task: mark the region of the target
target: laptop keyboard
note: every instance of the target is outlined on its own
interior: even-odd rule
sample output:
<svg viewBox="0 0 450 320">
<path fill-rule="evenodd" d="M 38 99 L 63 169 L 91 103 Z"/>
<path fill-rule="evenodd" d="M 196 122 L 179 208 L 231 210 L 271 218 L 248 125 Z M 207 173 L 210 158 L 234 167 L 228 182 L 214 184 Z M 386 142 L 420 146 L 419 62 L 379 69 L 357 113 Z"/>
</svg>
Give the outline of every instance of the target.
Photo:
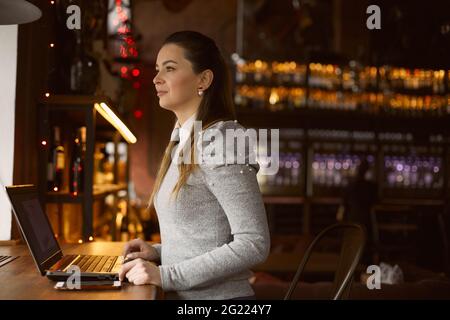
<svg viewBox="0 0 450 320">
<path fill-rule="evenodd" d="M 120 263 L 116 265 L 116 262 L 119 257 L 117 256 L 108 256 L 86 255 L 81 255 L 73 264 L 80 268 L 81 272 L 94 273 L 102 273 L 113 272 L 113 273 L 117 272 L 120 267 Z M 71 256 L 74 258 L 76 256 Z"/>
<path fill-rule="evenodd" d="M 0 267 L 1 267 L 12 261 L 16 259 L 18 257 L 8 256 L 0 256 Z"/>
</svg>

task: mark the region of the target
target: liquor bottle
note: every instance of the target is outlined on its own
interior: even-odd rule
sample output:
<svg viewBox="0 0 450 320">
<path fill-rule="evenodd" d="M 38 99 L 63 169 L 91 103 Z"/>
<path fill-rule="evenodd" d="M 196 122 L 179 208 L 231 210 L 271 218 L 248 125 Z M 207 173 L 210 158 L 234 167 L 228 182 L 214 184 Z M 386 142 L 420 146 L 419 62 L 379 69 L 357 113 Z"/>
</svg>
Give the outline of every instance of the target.
<svg viewBox="0 0 450 320">
<path fill-rule="evenodd" d="M 70 92 L 77 94 L 93 94 L 96 90 L 99 77 L 99 68 L 98 63 L 94 57 L 87 52 L 89 52 L 88 47 L 83 44 L 81 32 L 77 31 L 75 33 L 76 42 L 73 55 L 70 66 Z"/>
<path fill-rule="evenodd" d="M 82 50 L 82 43 L 81 36 L 80 32 L 76 32 L 76 42 L 75 46 L 74 55 L 70 67 L 70 88 L 72 92 L 81 92 L 82 90 L 83 63 Z"/>
<path fill-rule="evenodd" d="M 120 241 L 125 242 L 130 240 L 130 237 L 128 229 L 128 219 L 127 215 L 124 215 L 121 222 L 120 231 Z"/>
<path fill-rule="evenodd" d="M 85 161 L 86 139 L 86 127 L 81 127 L 78 131 L 74 143 L 75 143 L 72 155 L 70 175 L 70 193 L 75 196 L 78 195 L 84 191 L 84 177 Z"/>
<path fill-rule="evenodd" d="M 64 148 L 61 143 L 60 132 L 60 127 L 54 127 L 52 148 L 50 153 L 47 172 L 48 176 L 48 191 L 52 191 L 57 192 L 62 190 L 63 184 L 63 179 L 65 164 L 65 152 Z"/>
</svg>

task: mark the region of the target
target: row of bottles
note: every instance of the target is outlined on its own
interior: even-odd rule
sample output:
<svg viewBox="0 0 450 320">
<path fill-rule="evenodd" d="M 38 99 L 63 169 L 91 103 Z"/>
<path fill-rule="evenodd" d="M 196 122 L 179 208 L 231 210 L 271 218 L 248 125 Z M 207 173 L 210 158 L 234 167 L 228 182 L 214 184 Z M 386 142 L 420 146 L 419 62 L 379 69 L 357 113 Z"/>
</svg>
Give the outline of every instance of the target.
<svg viewBox="0 0 450 320">
<path fill-rule="evenodd" d="M 359 87 L 360 91 L 372 91 L 376 90 L 378 81 L 378 68 L 374 67 L 367 66 L 365 67 L 360 68 L 358 75 L 358 81 L 357 83 Z M 346 88 L 345 82 L 344 84 L 344 88 Z"/>
<path fill-rule="evenodd" d="M 244 60 L 238 59 L 236 65 L 236 83 L 241 84 L 246 84 L 298 86 L 306 85 L 312 88 L 319 88 L 333 90 L 341 89 L 355 91 L 379 89 L 383 92 L 387 91 L 406 90 L 415 91 L 413 90 L 425 91 L 431 94 L 443 94 L 448 90 L 446 82 L 450 80 L 450 70 L 411 69 L 388 66 L 377 67 L 373 66 L 363 66 L 353 60 L 347 65 L 328 64 L 313 62 L 308 64 L 291 61 L 282 62 L 278 61 L 270 62 L 259 60 L 245 62 Z"/>
<path fill-rule="evenodd" d="M 401 156 L 385 155 L 383 163 L 383 179 L 382 183 L 385 188 L 392 189 L 400 188 L 409 189 L 413 192 L 416 189 L 434 189 L 438 190 L 442 189 L 444 184 L 443 166 L 443 161 L 441 157 L 431 156 Z M 340 188 L 346 187 L 355 175 L 363 157 L 367 159 L 371 168 L 365 178 L 370 180 L 375 179 L 375 159 L 374 155 L 362 155 L 345 153 L 337 154 L 315 153 L 311 165 L 311 172 L 312 182 L 315 187 Z M 278 174 L 271 176 L 259 176 L 258 180 L 263 190 L 268 187 L 297 187 L 304 182 L 301 179 L 301 169 L 302 157 L 301 153 L 280 153 L 280 168 Z"/>
<path fill-rule="evenodd" d="M 335 91 L 329 91 L 317 89 L 311 89 L 308 97 L 307 102 L 308 107 L 320 109 L 327 109 L 352 110 L 357 110 L 358 106 L 361 101 L 361 95 L 356 93 Z"/>
<path fill-rule="evenodd" d="M 301 157 L 301 153 L 297 152 L 280 152 L 279 159 L 279 169 L 276 175 L 258 175 L 258 181 L 262 188 L 287 187 L 288 188 L 294 187 L 298 187 L 301 183 L 301 165 L 302 161 Z"/>
<path fill-rule="evenodd" d="M 426 137 L 417 137 L 411 133 L 389 132 L 382 132 L 339 130 L 309 129 L 305 131 L 298 129 L 281 129 L 280 134 L 280 146 L 279 171 L 274 175 L 264 175 L 264 159 L 259 158 L 258 161 L 263 164 L 258 176 L 258 181 L 263 193 L 285 195 L 300 195 L 308 183 L 305 179 L 305 173 L 311 181 L 313 195 L 338 195 L 333 189 L 342 189 L 348 186 L 355 176 L 363 159 L 367 160 L 369 167 L 364 179 L 378 182 L 381 188 L 394 197 L 423 196 L 438 196 L 444 188 L 444 138 L 441 134 L 430 135 Z M 304 139 L 310 140 L 311 145 L 309 151 L 303 149 Z"/>
<path fill-rule="evenodd" d="M 384 166 L 383 170 L 384 176 L 384 185 L 389 188 L 420 189 L 440 189 L 443 187 L 444 179 L 442 167 L 443 158 L 434 156 L 419 156 L 415 155 L 403 156 L 394 156 L 390 155 L 384 157 Z"/>
<path fill-rule="evenodd" d="M 66 182 L 64 181 L 67 155 L 66 150 L 61 139 L 61 132 L 60 127 L 56 126 L 53 129 L 53 137 L 47 165 L 47 181 L 48 191 L 53 192 L 59 192 L 65 189 Z M 86 141 L 86 127 L 80 127 L 77 131 L 71 147 L 72 151 L 70 161 L 68 164 L 69 168 L 69 178 L 68 185 L 70 193 L 75 196 L 83 192 L 84 184 L 84 171 L 85 163 Z"/>
<path fill-rule="evenodd" d="M 60 127 L 56 126 L 53 129 L 52 140 L 49 151 L 47 166 L 47 190 L 50 192 L 70 192 L 74 197 L 84 191 L 84 185 L 86 154 L 86 127 L 81 127 L 77 129 L 68 143 L 63 143 L 61 131 Z M 96 141 L 94 148 L 93 171 L 93 183 L 95 188 L 117 183 L 120 184 L 126 183 L 127 179 L 127 165 L 128 153 L 127 144 L 124 142 L 115 143 L 111 141 Z M 114 168 L 117 160 L 117 172 Z"/>
<path fill-rule="evenodd" d="M 234 101 L 238 106 L 248 110 L 265 110 L 274 112 L 276 111 L 293 110 L 305 107 L 321 109 L 357 111 L 355 110 L 371 113 L 378 113 L 382 112 L 386 114 L 412 116 L 421 116 L 425 115 L 440 116 L 450 112 L 450 98 L 443 96 L 436 96 L 428 95 L 422 96 L 391 93 L 385 94 L 369 92 L 364 92 L 330 91 L 319 89 L 310 89 L 308 97 L 305 88 L 297 87 L 272 87 L 241 85 L 236 88 L 235 92 Z"/>
<path fill-rule="evenodd" d="M 384 66 L 379 69 L 380 75 L 380 88 L 384 90 L 386 89 L 395 90 L 425 90 L 434 94 L 441 94 L 446 92 L 446 80 L 445 76 L 446 72 L 442 70 L 411 69 Z"/>
<path fill-rule="evenodd" d="M 392 114 L 402 114 L 412 116 L 419 116 L 426 115 L 441 116 L 450 111 L 448 110 L 447 98 L 443 96 L 430 96 L 432 95 L 421 96 L 401 94 L 389 94 L 385 95 L 385 102 L 382 104 L 385 112 Z"/>
<path fill-rule="evenodd" d="M 312 184 L 318 187 L 338 188 L 347 186 L 355 175 L 360 164 L 363 155 L 353 154 L 348 153 L 334 154 L 315 153 L 313 156 L 312 167 Z M 374 155 L 367 155 L 367 160 L 372 168 L 374 164 Z M 373 173 L 371 170 L 368 178 L 373 178 Z"/>
<path fill-rule="evenodd" d="M 450 112 L 450 96 L 446 95 L 449 91 L 450 71 L 440 70 L 414 69 L 399 68 L 387 66 L 378 67 L 370 66 L 362 66 L 353 60 L 346 66 L 317 63 L 302 64 L 291 61 L 283 62 L 268 62 L 260 60 L 245 62 L 241 59 L 236 65 L 236 74 L 235 101 L 236 105 L 253 110 L 265 109 L 271 111 L 291 110 L 306 106 L 312 108 L 346 110 L 357 110 L 370 113 L 378 113 L 397 114 L 409 116 L 420 116 L 424 115 L 441 116 Z"/>
<path fill-rule="evenodd" d="M 300 87 L 294 88 L 277 87 L 272 88 L 261 86 L 253 86 L 243 85 L 236 88 L 234 99 L 236 105 L 252 110 L 267 110 L 271 111 L 292 110 L 305 107 L 306 105 L 306 90 Z"/>
<path fill-rule="evenodd" d="M 279 146 L 278 171 L 274 174 L 268 174 L 267 169 L 270 161 L 273 166 L 272 157 L 268 151 L 272 152 L 271 141 L 268 141 L 267 151 L 260 148 L 259 146 L 257 159 L 261 169 L 258 171 L 257 178 L 262 192 L 266 194 L 285 194 L 300 195 L 303 184 L 303 172 L 302 145 L 301 141 L 304 136 L 304 131 L 301 129 L 288 129 L 284 128 L 279 130 Z"/>
<path fill-rule="evenodd" d="M 370 131 L 358 131 L 338 130 L 316 129 L 309 129 L 307 132 L 308 137 L 314 140 L 342 140 L 365 141 L 373 141 L 375 138 L 375 133 Z"/>
<path fill-rule="evenodd" d="M 341 81 L 340 77 L 342 72 L 338 66 L 330 64 L 310 63 L 309 65 L 310 73 L 308 81 L 308 86 L 312 88 L 320 88 L 334 90 L 338 89 L 340 85 Z"/>
<path fill-rule="evenodd" d="M 307 67 L 303 64 L 299 64 L 293 61 L 287 62 L 274 62 L 270 64 L 261 60 L 258 60 L 246 63 L 238 63 L 236 66 L 236 83 L 247 83 L 262 84 L 266 85 L 274 83 L 280 85 L 288 85 L 292 84 L 303 85 L 305 84 Z"/>
<path fill-rule="evenodd" d="M 115 154 L 117 154 L 117 184 L 126 183 L 127 179 L 126 175 L 128 151 L 126 142 L 119 142 L 117 145 L 117 149 L 116 151 L 114 142 L 97 142 L 95 146 L 94 155 L 94 185 L 113 184 L 115 180 L 114 173 Z"/>
</svg>

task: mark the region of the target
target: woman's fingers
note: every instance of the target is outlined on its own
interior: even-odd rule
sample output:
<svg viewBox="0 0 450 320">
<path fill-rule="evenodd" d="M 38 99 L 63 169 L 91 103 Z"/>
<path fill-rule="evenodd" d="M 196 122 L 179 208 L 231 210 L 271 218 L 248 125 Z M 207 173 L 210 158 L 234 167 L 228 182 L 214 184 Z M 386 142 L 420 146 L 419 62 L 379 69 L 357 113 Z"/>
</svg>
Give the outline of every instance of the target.
<svg viewBox="0 0 450 320">
<path fill-rule="evenodd" d="M 146 259 L 146 253 L 140 252 L 131 252 L 133 253 L 128 253 L 125 257 L 129 259 L 137 259 L 139 258 Z"/>
<path fill-rule="evenodd" d="M 122 281 L 127 274 L 140 260 L 141 259 L 136 259 L 122 265 L 122 266 L 119 272 L 119 279 Z"/>
<path fill-rule="evenodd" d="M 125 256 L 129 253 L 136 250 L 140 250 L 143 240 L 141 239 L 133 239 L 125 244 L 122 255 Z"/>
<path fill-rule="evenodd" d="M 147 275 L 145 274 L 140 274 L 138 275 L 134 278 L 133 283 L 135 285 L 142 285 L 147 284 Z"/>
<path fill-rule="evenodd" d="M 138 284 L 136 282 L 137 279 L 142 279 L 140 280 L 147 279 L 148 277 L 147 270 L 145 266 L 145 262 L 138 262 L 130 269 L 126 275 L 127 278 L 130 283 Z M 139 284 L 143 284 L 147 281 L 145 280 L 144 283 Z"/>
</svg>

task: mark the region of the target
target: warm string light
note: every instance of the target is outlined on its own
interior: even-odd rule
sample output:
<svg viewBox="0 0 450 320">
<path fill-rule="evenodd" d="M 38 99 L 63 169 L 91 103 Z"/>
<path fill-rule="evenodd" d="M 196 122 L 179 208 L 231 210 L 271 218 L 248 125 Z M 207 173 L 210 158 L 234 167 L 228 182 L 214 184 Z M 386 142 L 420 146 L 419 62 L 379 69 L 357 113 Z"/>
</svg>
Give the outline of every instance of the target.
<svg viewBox="0 0 450 320">
<path fill-rule="evenodd" d="M 54 48 L 55 47 L 55 43 L 51 42 L 49 45 L 50 48 Z M 50 95 L 50 93 L 48 92 L 47 93 L 46 91 L 45 96 L 47 99 Z M 52 0 L 50 2 L 51 5 L 53 5 L 56 3 L 54 2 L 56 1 Z"/>
<path fill-rule="evenodd" d="M 133 84 L 133 88 L 137 90 L 138 89 L 140 89 L 141 85 L 142 84 L 138 81 L 135 81 Z"/>
<path fill-rule="evenodd" d="M 136 68 L 132 70 L 132 74 L 134 77 L 138 77 L 140 74 L 140 70 Z"/>
<path fill-rule="evenodd" d="M 115 4 L 116 7 L 115 10 L 117 17 L 113 22 L 115 26 L 121 25 L 117 29 L 118 36 L 123 39 L 124 43 L 120 44 L 119 51 L 120 49 L 120 56 L 123 58 L 127 58 L 130 56 L 135 58 L 139 55 L 136 46 L 136 42 L 131 34 L 131 30 L 127 22 L 131 19 L 127 13 L 128 11 L 123 9 L 123 5 L 122 1 L 116 1 Z"/>
<path fill-rule="evenodd" d="M 139 120 L 140 119 L 143 117 L 143 111 L 139 109 L 136 109 L 134 112 L 134 117 Z"/>
</svg>

